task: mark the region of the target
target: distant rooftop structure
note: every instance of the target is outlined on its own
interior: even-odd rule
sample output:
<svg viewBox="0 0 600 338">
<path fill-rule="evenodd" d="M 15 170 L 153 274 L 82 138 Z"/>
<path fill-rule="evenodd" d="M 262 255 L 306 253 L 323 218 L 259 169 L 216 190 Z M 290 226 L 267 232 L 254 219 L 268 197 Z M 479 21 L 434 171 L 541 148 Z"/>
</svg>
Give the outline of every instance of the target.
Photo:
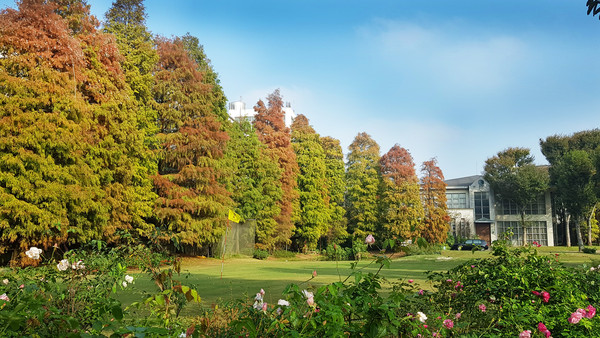
<svg viewBox="0 0 600 338">
<path fill-rule="evenodd" d="M 241 99 L 238 101 L 234 101 L 229 103 L 228 108 L 228 113 L 231 118 L 236 121 L 240 121 L 244 120 L 253 123 L 256 113 L 252 107 L 246 109 L 246 105 Z M 291 107 L 290 102 L 286 102 L 283 107 L 284 115 L 284 121 L 286 126 L 290 127 L 296 115 L 294 111 Z"/>
<path fill-rule="evenodd" d="M 483 177 L 482 175 L 474 175 L 472 176 L 464 177 L 453 179 L 445 180 L 445 183 L 450 187 L 467 187 Z"/>
</svg>

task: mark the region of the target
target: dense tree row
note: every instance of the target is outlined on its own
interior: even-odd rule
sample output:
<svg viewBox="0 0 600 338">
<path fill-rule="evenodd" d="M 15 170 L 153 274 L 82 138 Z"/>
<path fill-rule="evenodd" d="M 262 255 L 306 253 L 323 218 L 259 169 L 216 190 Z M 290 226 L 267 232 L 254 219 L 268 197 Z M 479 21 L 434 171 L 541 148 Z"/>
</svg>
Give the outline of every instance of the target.
<svg viewBox="0 0 600 338">
<path fill-rule="evenodd" d="M 256 246 L 265 249 L 288 246 L 312 249 L 323 243 L 340 243 L 372 234 L 408 239 L 422 236 L 433 242 L 444 241 L 448 230 L 443 177 L 434 162 L 425 162 L 421 182 L 417 177 L 410 152 L 396 145 L 388 153 L 380 157 L 378 144 L 368 135 L 361 132 L 350 146 L 347 164 L 338 140 L 318 135 L 305 116 L 299 115 L 289 129 L 284 123 L 283 100 L 278 90 L 256 104 L 255 123 L 231 121 L 227 115 L 225 95 L 218 78 L 198 39 L 190 35 L 168 38 L 151 35 L 145 24 L 146 15 L 143 0 L 116 0 L 108 11 L 103 26 L 91 14 L 85 0 L 21 0 L 15 8 L 0 11 L 0 252 L 9 252 L 35 245 L 43 247 L 79 245 L 95 238 L 115 244 L 133 238 L 155 241 L 173 249 L 204 250 L 219 241 L 227 226 L 227 209 L 234 209 L 245 219 L 256 219 Z"/>
</svg>

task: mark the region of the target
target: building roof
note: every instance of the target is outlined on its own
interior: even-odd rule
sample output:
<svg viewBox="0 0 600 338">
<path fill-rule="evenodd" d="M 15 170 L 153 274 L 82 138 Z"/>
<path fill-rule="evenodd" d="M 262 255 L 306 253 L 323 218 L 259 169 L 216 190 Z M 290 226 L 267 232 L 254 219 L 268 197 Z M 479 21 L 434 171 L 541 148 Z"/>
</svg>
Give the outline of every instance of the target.
<svg viewBox="0 0 600 338">
<path fill-rule="evenodd" d="M 445 182 L 447 186 L 454 187 L 468 187 L 474 182 L 482 178 L 484 176 L 480 175 L 475 175 L 471 176 L 465 177 L 460 178 L 445 180 Z"/>
</svg>

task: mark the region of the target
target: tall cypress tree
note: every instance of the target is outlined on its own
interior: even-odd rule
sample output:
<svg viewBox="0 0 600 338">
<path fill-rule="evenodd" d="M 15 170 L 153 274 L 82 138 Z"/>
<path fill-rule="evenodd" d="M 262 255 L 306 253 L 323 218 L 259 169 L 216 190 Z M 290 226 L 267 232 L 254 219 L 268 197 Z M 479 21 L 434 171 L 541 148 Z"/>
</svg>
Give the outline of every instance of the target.
<svg viewBox="0 0 600 338">
<path fill-rule="evenodd" d="M 77 80 L 81 80 L 85 59 L 79 41 L 72 36 L 66 21 L 55 13 L 57 6 L 53 3 L 26 1 L 17 3 L 18 9 L 5 9 L 0 12 L 0 114 L 0 243 L 0 251 L 37 245 L 43 247 L 96 237 L 106 223 L 106 209 L 101 202 L 103 195 L 98 178 L 85 157 L 90 153 L 92 137 L 91 124 L 82 122 L 89 119 L 92 112 L 77 90 Z"/>
<path fill-rule="evenodd" d="M 446 185 L 442 171 L 437 165 L 437 160 L 434 158 L 430 160 L 423 162 L 421 169 L 422 176 L 421 179 L 421 185 L 423 204 L 425 214 L 424 225 L 422 229 L 421 236 L 426 239 L 429 243 L 442 243 L 446 241 L 448 233 L 450 229 L 450 218 L 447 211 Z"/>
<path fill-rule="evenodd" d="M 167 231 L 169 240 L 197 248 L 206 244 L 215 243 L 223 233 L 226 221 L 226 209 L 232 203 L 228 192 L 220 181 L 223 174 L 221 162 L 228 138 L 208 99 L 211 87 L 203 82 L 204 73 L 200 71 L 196 61 L 190 57 L 182 40 L 178 38 L 173 39 L 159 38 L 157 42 L 158 52 L 160 57 L 155 76 L 154 97 L 159 117 L 159 133 L 158 138 L 160 143 L 159 166 L 159 174 L 154 178 L 155 188 L 159 196 L 156 207 L 156 214 L 162 228 Z"/>
<path fill-rule="evenodd" d="M 106 14 L 106 20 L 104 31 L 115 36 L 118 48 L 123 57 L 120 64 L 125 75 L 126 81 L 130 87 L 137 103 L 136 107 L 138 126 L 145 134 L 145 143 L 147 148 L 153 149 L 157 146 L 155 137 L 158 130 L 156 125 L 157 113 L 153 106 L 152 88 L 154 84 L 153 74 L 158 60 L 158 56 L 152 36 L 145 25 L 146 14 L 143 0 L 116 0 Z M 156 161 L 149 155 L 148 165 L 150 171 L 156 171 Z"/>
<path fill-rule="evenodd" d="M 266 146 L 260 142 L 250 123 L 245 121 L 240 123 L 233 123 L 229 130 L 230 140 L 227 145 L 226 157 L 233 169 L 228 184 L 228 190 L 232 192 L 235 210 L 245 219 L 255 219 L 257 224 L 256 233 L 256 246 L 262 249 L 268 249 L 274 246 L 277 235 L 277 224 L 274 218 L 279 215 L 280 211 L 278 203 L 282 197 L 282 191 L 280 182 L 281 172 L 277 163 L 268 155 L 269 151 Z"/>
<path fill-rule="evenodd" d="M 380 156 L 379 151 L 379 146 L 368 134 L 363 132 L 358 134 L 350 145 L 349 148 L 346 177 L 346 206 L 349 229 L 352 233 L 355 239 L 363 239 L 366 235 L 374 233 L 378 229 L 379 223 L 378 217 L 379 199 L 380 176 L 379 163 Z"/>
<path fill-rule="evenodd" d="M 419 182 L 412 157 L 408 151 L 396 144 L 385 154 L 380 158 L 380 163 L 382 178 L 382 195 L 381 202 L 382 222 L 384 237 L 392 236 L 403 239 L 413 239 L 420 235 L 424 214 L 419 191 Z"/>
<path fill-rule="evenodd" d="M 139 129 L 137 106 L 131 95 L 131 90 L 120 67 L 122 59 L 113 35 L 98 30 L 99 21 L 89 13 L 89 7 L 84 0 L 54 0 L 58 5 L 56 12 L 66 20 L 72 33 L 82 44 L 85 62 L 81 70 L 82 78 L 78 83 L 78 92 L 91 107 L 92 115 L 90 122 L 93 127 L 93 146 L 88 159 L 93 166 L 105 194 L 103 201 L 109 212 L 107 225 L 102 232 L 103 237 L 110 241 L 118 240 L 122 231 L 145 234 L 153 228 L 147 221 L 152 213 L 153 194 L 151 181 L 149 177 L 148 157 L 149 153 L 145 146 L 144 132 Z"/>
<path fill-rule="evenodd" d="M 339 140 L 327 136 L 320 139 L 325 155 L 326 179 L 327 190 L 329 194 L 329 212 L 331 220 L 328 235 L 328 242 L 333 243 L 338 243 L 344 240 L 348 236 L 344 205 L 344 195 L 346 186 L 345 181 L 345 172 L 344 157 Z"/>
<path fill-rule="evenodd" d="M 280 209 L 280 213 L 275 219 L 278 225 L 276 243 L 281 245 L 290 243 L 290 239 L 294 229 L 294 221 L 293 217 L 298 217 L 298 198 L 297 181 L 298 167 L 295 154 L 292 148 L 290 130 L 285 124 L 284 120 L 283 103 L 279 90 L 276 90 L 267 97 L 268 103 L 267 107 L 261 99 L 254 108 L 256 112 L 254 124 L 255 129 L 260 141 L 268 147 L 271 158 L 277 162 L 282 174 L 280 182 L 283 193 L 282 197 L 278 204 Z"/>
<path fill-rule="evenodd" d="M 319 239 L 327 233 L 331 219 L 329 205 L 329 194 L 327 188 L 325 154 L 320 141 L 320 137 L 310 125 L 308 119 L 300 113 L 294 120 L 292 124 L 292 144 L 299 168 L 299 173 L 297 177 L 299 194 L 300 212 L 299 220 L 296 224 L 296 235 L 299 240 L 299 247 L 306 245 L 310 249 L 315 249 Z"/>
</svg>

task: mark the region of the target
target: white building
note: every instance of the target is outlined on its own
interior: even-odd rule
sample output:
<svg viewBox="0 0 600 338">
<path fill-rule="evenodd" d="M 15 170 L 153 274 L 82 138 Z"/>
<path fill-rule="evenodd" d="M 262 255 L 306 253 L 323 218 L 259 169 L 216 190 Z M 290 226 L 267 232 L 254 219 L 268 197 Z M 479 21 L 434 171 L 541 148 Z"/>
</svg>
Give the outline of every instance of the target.
<svg viewBox="0 0 600 338">
<path fill-rule="evenodd" d="M 238 121 L 246 120 L 251 123 L 253 122 L 255 117 L 256 113 L 252 107 L 246 109 L 246 104 L 240 100 L 238 101 L 230 102 L 228 106 L 228 114 L 233 120 Z M 286 126 L 290 127 L 296 115 L 289 102 L 286 102 L 283 107 L 284 115 L 284 121 Z"/>
<path fill-rule="evenodd" d="M 517 211 L 516 205 L 510 201 L 496 201 L 488 182 L 480 175 L 446 180 L 447 187 L 446 191 L 448 211 L 451 221 L 453 235 L 465 238 L 479 238 L 491 242 L 500 238 L 503 234 L 512 232 L 511 241 L 517 245 L 521 245 L 523 236 L 520 216 Z M 554 246 L 554 238 L 550 192 L 546 192 L 525 209 L 527 229 L 527 244 L 535 241 L 544 246 Z"/>
</svg>

